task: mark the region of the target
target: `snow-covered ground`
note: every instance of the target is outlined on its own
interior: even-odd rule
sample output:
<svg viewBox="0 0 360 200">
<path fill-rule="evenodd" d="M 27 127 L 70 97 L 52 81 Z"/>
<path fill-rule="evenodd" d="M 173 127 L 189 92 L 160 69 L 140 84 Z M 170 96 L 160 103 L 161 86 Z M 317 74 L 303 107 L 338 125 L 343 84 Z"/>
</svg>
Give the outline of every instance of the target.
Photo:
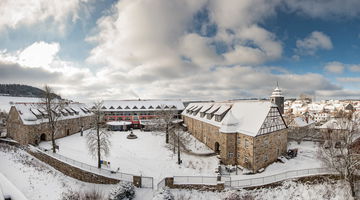
<svg viewBox="0 0 360 200">
<path fill-rule="evenodd" d="M 240 190 L 236 192 L 241 198 L 230 198 L 234 199 L 275 200 L 319 200 L 323 199 L 332 200 L 351 200 L 353 199 L 349 193 L 349 188 L 343 182 L 339 181 L 332 183 L 325 182 L 325 183 L 314 184 L 298 183 L 291 181 L 286 181 L 280 186 L 272 188 L 264 188 L 253 190 Z M 193 190 L 170 190 L 174 195 L 175 199 L 194 200 L 220 200 L 230 196 L 235 191 L 213 192 L 208 192 Z"/>
<path fill-rule="evenodd" d="M 292 170 L 297 170 L 315 168 L 319 168 L 324 167 L 321 162 L 317 157 L 318 144 L 314 142 L 306 141 L 299 143 L 292 141 L 288 143 L 288 149 L 292 149 L 297 148 L 298 152 L 297 157 L 289 160 L 285 158 L 282 160 L 286 163 L 276 162 L 266 167 L 265 171 L 261 173 L 250 175 L 243 175 L 240 171 L 239 175 L 231 174 L 233 180 L 246 179 L 250 178 L 254 178 L 273 175 Z"/>
<path fill-rule="evenodd" d="M 42 99 L 38 98 L 26 97 L 18 97 L 4 96 L 0 96 L 0 110 L 5 110 L 3 111 L 9 112 L 9 111 L 11 107 L 12 103 L 18 102 L 27 103 L 34 102 L 38 102 Z"/>
<path fill-rule="evenodd" d="M 110 150 L 110 155 L 106 156 L 103 160 L 110 161 L 113 171 L 120 167 L 120 172 L 138 175 L 154 177 L 154 184 L 156 184 L 165 177 L 191 175 L 202 176 L 215 176 L 215 169 L 217 168 L 219 161 L 216 156 L 206 157 L 195 156 L 182 153 L 181 158 L 183 162 L 180 166 L 177 163 L 177 154 L 174 155 L 172 151 L 166 146 L 164 133 L 143 132 L 139 130 L 134 130 L 134 134 L 139 138 L 131 140 L 125 137 L 131 132 L 121 132 L 117 131 L 113 132 L 110 139 L 112 144 Z M 90 155 L 87 146 L 87 135 L 90 131 L 86 131 L 82 137 L 79 133 L 64 138 L 58 139 L 57 143 L 61 149 L 57 153 L 69 158 L 95 166 L 97 166 L 97 160 Z M 212 152 L 203 144 L 197 141 L 195 146 L 195 142 L 191 142 L 190 149 L 193 149 L 197 152 Z M 46 148 L 50 148 L 52 142 L 42 142 L 39 146 Z"/>
<path fill-rule="evenodd" d="M 113 186 L 111 185 L 105 185 L 93 184 L 82 182 L 67 176 L 47 165 L 43 163 L 24 151 L 4 144 L 0 144 L 0 172 L 14 185 L 30 200 L 59 200 L 63 192 L 67 192 L 69 190 L 79 191 L 95 189 L 103 192 L 107 194 Z"/>
</svg>

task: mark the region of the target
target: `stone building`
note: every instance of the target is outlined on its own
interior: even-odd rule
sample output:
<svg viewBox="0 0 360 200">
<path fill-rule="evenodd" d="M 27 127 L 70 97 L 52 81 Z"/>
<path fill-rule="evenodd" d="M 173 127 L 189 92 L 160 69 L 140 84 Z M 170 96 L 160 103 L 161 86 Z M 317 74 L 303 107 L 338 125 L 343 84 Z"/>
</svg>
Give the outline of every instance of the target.
<svg viewBox="0 0 360 200">
<path fill-rule="evenodd" d="M 223 164 L 240 165 L 255 172 L 267 166 L 277 160 L 278 157 L 287 151 L 287 127 L 277 105 L 267 101 L 232 101 L 228 102 L 202 103 L 192 103 L 187 106 L 181 115 L 190 133 L 202 142 L 219 154 Z"/>
<path fill-rule="evenodd" d="M 7 131 L 7 136 L 17 141 L 22 145 L 31 144 L 37 144 L 41 141 L 46 141 L 51 140 L 51 134 L 48 121 L 46 112 L 41 108 L 40 103 L 20 103 L 12 106 L 10 110 L 6 125 Z M 72 103 L 66 105 L 59 115 L 58 121 L 58 125 L 60 128 L 55 135 L 55 138 L 59 138 L 67 136 L 78 132 L 82 129 L 85 130 L 90 128 L 94 118 L 94 114 L 83 104 L 76 103 Z"/>
<path fill-rule="evenodd" d="M 106 122 L 113 121 L 118 121 L 124 123 L 129 122 L 131 123 L 130 128 L 143 128 L 151 119 L 156 118 L 158 111 L 163 110 L 172 110 L 175 114 L 174 118 L 180 118 L 181 113 L 184 109 L 184 105 L 182 101 L 178 100 L 137 100 L 108 100 L 104 101 L 100 111 L 104 114 L 104 118 Z"/>
</svg>

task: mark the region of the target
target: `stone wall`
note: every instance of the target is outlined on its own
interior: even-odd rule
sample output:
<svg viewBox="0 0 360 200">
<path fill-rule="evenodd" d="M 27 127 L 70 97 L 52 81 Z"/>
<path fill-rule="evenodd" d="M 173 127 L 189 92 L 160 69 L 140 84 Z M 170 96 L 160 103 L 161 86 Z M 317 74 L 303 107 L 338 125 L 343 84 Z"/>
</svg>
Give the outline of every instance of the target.
<svg viewBox="0 0 360 200">
<path fill-rule="evenodd" d="M 185 116 L 182 116 L 185 124 L 186 124 L 190 133 L 213 150 L 216 151 L 216 143 L 218 143 L 220 148 L 220 156 L 222 163 L 232 165 L 237 164 L 249 169 L 255 171 L 267 166 L 277 160 L 277 157 L 287 152 L 287 129 L 274 132 L 259 136 L 253 137 L 240 133 L 223 133 L 219 132 L 219 127 Z"/>
<path fill-rule="evenodd" d="M 267 166 L 272 163 L 276 161 L 278 157 L 287 152 L 287 129 L 283 129 L 285 130 L 282 130 L 263 135 L 258 136 L 254 138 L 254 160 L 253 171 L 256 171 Z"/>
<path fill-rule="evenodd" d="M 174 184 L 174 178 L 172 177 L 169 177 L 165 178 L 165 186 L 166 186 L 172 189 L 188 189 L 192 190 L 192 189 L 204 191 L 220 191 L 224 190 L 225 186 L 224 183 L 218 183 L 217 185 L 213 185 L 195 184 Z"/>
<path fill-rule="evenodd" d="M 253 160 L 254 154 L 254 137 L 253 137 L 239 133 L 237 135 L 237 160 L 238 164 L 246 168 L 251 169 L 253 168 L 254 164 L 254 158 Z"/>
<path fill-rule="evenodd" d="M 185 124 L 186 124 L 190 133 L 199 140 L 213 150 L 216 151 L 217 149 L 216 145 L 219 144 L 219 152 L 221 160 L 224 164 L 235 164 L 236 154 L 236 133 L 231 134 L 227 133 L 223 133 L 219 132 L 219 127 L 185 116 L 182 116 Z M 229 153 L 233 153 L 231 157 L 229 157 Z"/>
<path fill-rule="evenodd" d="M 7 133 L 9 137 L 17 141 L 22 145 L 31 144 L 38 144 L 41 140 L 43 134 L 43 139 L 47 141 L 51 140 L 51 131 L 48 123 L 44 123 L 31 125 L 24 125 L 18 113 L 13 106 L 10 111 L 9 116 L 7 123 Z M 93 121 L 94 116 L 87 116 L 85 117 L 81 117 L 69 119 L 58 121 L 58 125 L 62 128 L 56 133 L 55 139 L 64 137 L 78 132 L 81 130 L 81 126 L 83 125 L 85 130 L 90 128 Z"/>
<path fill-rule="evenodd" d="M 72 177 L 78 180 L 85 182 L 100 184 L 115 184 L 119 182 L 119 180 L 113 179 L 95 174 L 85 171 L 67 164 L 51 157 L 45 154 L 28 150 L 28 153 L 32 155 L 43 162 L 44 162 L 48 164 L 57 170 L 68 176 Z"/>
</svg>

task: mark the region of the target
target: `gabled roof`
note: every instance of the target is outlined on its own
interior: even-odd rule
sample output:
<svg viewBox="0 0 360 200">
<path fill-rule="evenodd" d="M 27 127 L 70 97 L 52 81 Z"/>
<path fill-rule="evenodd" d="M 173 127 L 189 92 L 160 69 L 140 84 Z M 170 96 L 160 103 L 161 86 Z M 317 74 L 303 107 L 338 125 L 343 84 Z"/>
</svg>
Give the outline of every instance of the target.
<svg viewBox="0 0 360 200">
<path fill-rule="evenodd" d="M 48 120 L 46 116 L 46 113 L 42 108 L 40 103 L 18 103 L 13 105 L 14 109 L 18 112 L 20 117 L 22 121 L 25 125 L 32 125 L 44 123 L 48 122 Z M 85 108 L 85 104 L 77 103 L 70 103 L 72 104 L 68 104 L 64 105 L 64 109 L 61 110 L 61 113 L 57 112 L 57 114 L 61 114 L 60 115 L 58 120 L 62 120 L 76 118 L 93 115 L 93 113 L 92 113 Z"/>
<path fill-rule="evenodd" d="M 106 100 L 103 102 L 103 106 L 102 111 L 107 111 L 111 107 L 115 109 L 111 109 L 111 111 L 115 111 L 119 110 L 124 111 L 143 111 L 147 109 L 156 110 L 163 109 L 161 108 L 169 109 L 182 110 L 184 109 L 184 105 L 182 101 L 178 100 Z"/>
<path fill-rule="evenodd" d="M 255 137 L 259 133 L 261 128 L 271 109 L 272 108 L 276 108 L 277 106 L 268 101 L 228 101 L 230 102 L 206 103 L 192 103 L 187 106 L 189 108 L 196 106 L 201 107 L 212 105 L 214 106 L 205 113 L 222 113 L 229 109 L 230 109 L 225 115 L 223 119 L 218 123 L 214 118 L 210 119 L 200 117 L 200 113 L 196 114 L 195 116 L 191 114 L 186 112 L 186 110 L 182 112 L 182 115 L 202 121 L 211 124 L 220 128 L 219 130 L 224 133 L 240 133 Z M 286 128 L 286 125 L 282 126 Z M 278 112 L 278 109 L 275 110 Z"/>
<path fill-rule="evenodd" d="M 304 127 L 315 123 L 316 122 L 311 119 L 309 117 L 307 121 L 305 121 L 307 120 L 301 117 L 296 117 L 290 124 L 289 126 L 296 127 Z"/>
</svg>

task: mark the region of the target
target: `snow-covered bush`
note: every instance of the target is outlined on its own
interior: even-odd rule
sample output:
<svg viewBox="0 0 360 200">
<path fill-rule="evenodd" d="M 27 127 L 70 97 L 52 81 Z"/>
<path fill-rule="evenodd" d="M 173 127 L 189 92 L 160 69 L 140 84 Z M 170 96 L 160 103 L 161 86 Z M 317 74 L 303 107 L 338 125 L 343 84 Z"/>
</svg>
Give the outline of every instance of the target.
<svg viewBox="0 0 360 200">
<path fill-rule="evenodd" d="M 165 187 L 163 188 L 158 190 L 155 194 L 153 198 L 153 200 L 173 200 L 175 199 L 174 196 L 167 187 Z"/>
<path fill-rule="evenodd" d="M 96 190 L 80 191 L 74 191 L 70 190 L 65 193 L 62 194 L 62 200 L 104 200 L 106 199 L 102 193 Z"/>
<path fill-rule="evenodd" d="M 121 182 L 115 186 L 112 190 L 109 197 L 110 199 L 111 200 L 130 200 L 134 198 L 135 196 L 135 188 L 133 184 L 128 182 Z"/>
<path fill-rule="evenodd" d="M 224 200 L 254 200 L 254 198 L 251 194 L 247 193 L 243 194 L 240 194 L 240 192 L 232 190 L 230 190 L 225 193 L 225 195 Z"/>
</svg>

